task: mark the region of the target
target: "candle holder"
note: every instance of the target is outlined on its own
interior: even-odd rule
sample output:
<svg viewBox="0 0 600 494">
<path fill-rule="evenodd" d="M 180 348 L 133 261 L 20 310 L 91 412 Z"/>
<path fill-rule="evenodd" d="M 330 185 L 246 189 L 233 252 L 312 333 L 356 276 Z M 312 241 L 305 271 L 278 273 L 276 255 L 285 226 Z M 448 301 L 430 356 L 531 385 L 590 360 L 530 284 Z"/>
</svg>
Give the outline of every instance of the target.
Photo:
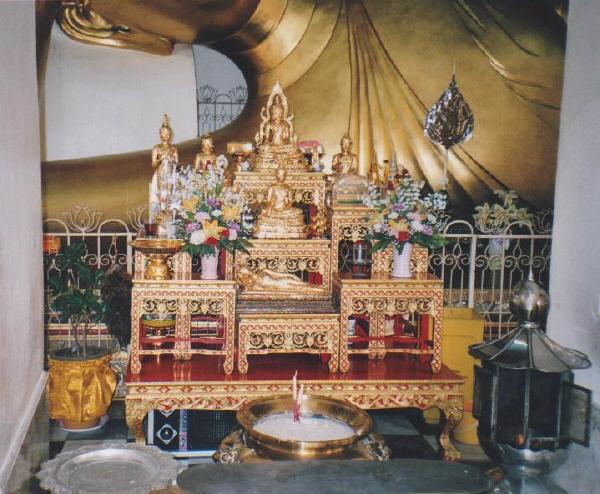
<svg viewBox="0 0 600 494">
<path fill-rule="evenodd" d="M 354 243 L 352 249 L 352 276 L 355 278 L 367 278 L 371 276 L 372 256 L 371 244 L 369 241 L 359 240 Z"/>
<path fill-rule="evenodd" d="M 303 395 L 300 403 L 303 419 L 313 418 L 345 424 L 351 432 L 341 439 L 323 440 L 303 440 L 287 439 L 273 433 L 269 434 L 256 430 L 260 421 L 278 414 L 285 414 L 290 417 L 289 428 L 302 427 L 302 420 L 298 423 L 292 423 L 291 417 L 294 404 L 293 395 L 282 395 L 255 400 L 247 403 L 238 410 L 236 417 L 243 430 L 234 432 L 223 441 L 213 458 L 220 463 L 229 463 L 277 460 L 305 460 L 330 458 L 388 460 L 391 452 L 381 437 L 371 432 L 373 425 L 371 417 L 363 410 L 349 402 L 316 395 Z"/>
</svg>

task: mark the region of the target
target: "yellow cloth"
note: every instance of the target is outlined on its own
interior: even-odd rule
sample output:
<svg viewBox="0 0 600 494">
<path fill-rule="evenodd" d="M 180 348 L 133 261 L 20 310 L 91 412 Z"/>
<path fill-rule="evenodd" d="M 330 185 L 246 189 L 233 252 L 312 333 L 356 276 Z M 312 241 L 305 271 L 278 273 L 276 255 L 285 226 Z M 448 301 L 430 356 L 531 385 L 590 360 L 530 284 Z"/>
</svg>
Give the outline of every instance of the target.
<svg viewBox="0 0 600 494">
<path fill-rule="evenodd" d="M 111 403 L 113 394 L 117 383 L 117 376 L 110 366 L 111 354 L 97 359 L 81 361 L 69 361 L 50 359 L 49 388 L 50 416 L 54 419 L 82 423 L 99 418 L 106 414 Z"/>
</svg>

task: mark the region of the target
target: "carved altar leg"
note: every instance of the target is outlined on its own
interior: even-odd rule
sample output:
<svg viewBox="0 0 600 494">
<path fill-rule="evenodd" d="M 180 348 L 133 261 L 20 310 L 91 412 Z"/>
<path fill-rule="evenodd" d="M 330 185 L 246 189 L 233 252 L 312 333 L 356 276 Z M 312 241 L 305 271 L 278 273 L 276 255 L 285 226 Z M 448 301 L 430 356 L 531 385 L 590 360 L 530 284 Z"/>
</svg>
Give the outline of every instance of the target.
<svg viewBox="0 0 600 494">
<path fill-rule="evenodd" d="M 130 360 L 131 370 L 133 374 L 139 374 L 141 371 L 141 362 L 139 353 L 140 345 L 139 339 L 140 319 L 142 315 L 141 312 L 141 301 L 139 295 L 135 291 L 132 295 L 131 318 L 131 349 Z"/>
<path fill-rule="evenodd" d="M 178 302 L 175 329 L 175 336 L 178 340 L 175 343 L 175 350 L 174 354 L 176 359 L 188 360 L 191 358 L 191 354 L 188 350 L 192 347 L 189 339 L 191 336 L 191 316 L 189 312 L 188 303 L 187 299 L 180 299 Z"/>
<path fill-rule="evenodd" d="M 383 313 L 377 312 L 373 317 L 375 324 L 376 329 L 375 333 L 377 337 L 382 338 L 385 336 L 385 314 Z M 376 349 L 376 354 L 378 359 L 382 359 L 386 356 L 385 340 L 379 339 L 374 342 L 374 346 Z"/>
<path fill-rule="evenodd" d="M 133 433 L 136 443 L 145 444 L 145 438 L 143 428 L 143 420 L 145 416 L 152 408 L 145 404 L 140 400 L 126 400 L 126 421 L 129 428 Z"/>
<path fill-rule="evenodd" d="M 235 295 L 231 294 L 227 298 L 225 302 L 226 307 L 224 312 L 225 324 L 225 353 L 224 370 L 225 374 L 232 374 L 234 369 L 234 349 L 235 327 Z"/>
<path fill-rule="evenodd" d="M 330 329 L 328 336 L 330 343 L 331 357 L 329 361 L 329 370 L 334 373 L 338 371 L 339 363 L 340 346 L 339 343 L 339 331 L 331 331 Z"/>
<path fill-rule="evenodd" d="M 450 401 L 438 404 L 438 408 L 445 414 L 445 423 L 439 438 L 439 442 L 443 450 L 445 461 L 458 461 L 462 458 L 460 452 L 455 448 L 450 439 L 450 435 L 461 420 L 463 415 L 464 405 L 462 400 Z"/>
<path fill-rule="evenodd" d="M 343 374 L 349 370 L 348 347 L 348 320 L 350 316 L 350 307 L 348 302 L 342 291 L 341 308 L 339 324 L 339 369 Z"/>
<path fill-rule="evenodd" d="M 241 374 L 246 374 L 248 371 L 248 363 L 246 351 L 247 330 L 241 323 L 238 329 L 239 333 L 238 340 L 238 372 Z"/>
<path fill-rule="evenodd" d="M 440 372 L 442 365 L 442 357 L 441 353 L 442 339 L 443 315 L 443 302 L 442 295 L 440 295 L 435 297 L 435 308 L 433 312 L 434 320 L 432 341 L 433 343 L 433 353 L 431 366 L 434 373 Z"/>
</svg>

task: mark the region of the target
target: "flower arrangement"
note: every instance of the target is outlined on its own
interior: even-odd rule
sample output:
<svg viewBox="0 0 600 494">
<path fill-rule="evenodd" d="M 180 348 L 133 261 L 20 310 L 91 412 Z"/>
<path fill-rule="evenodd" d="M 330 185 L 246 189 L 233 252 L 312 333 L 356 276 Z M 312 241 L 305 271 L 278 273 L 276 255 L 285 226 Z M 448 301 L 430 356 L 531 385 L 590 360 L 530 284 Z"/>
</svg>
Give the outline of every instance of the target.
<svg viewBox="0 0 600 494">
<path fill-rule="evenodd" d="M 190 168 L 183 169 L 173 175 L 173 198 L 172 207 L 174 213 L 177 237 L 188 242 L 181 250 L 197 256 L 217 256 L 217 248 L 232 252 L 238 250 L 246 252 L 251 243 L 247 240 L 253 228 L 253 214 L 238 191 L 225 186 L 224 175 L 225 164 L 218 162 L 225 157 L 219 157 L 216 167 L 210 167 L 205 171 L 196 171 Z"/>
<path fill-rule="evenodd" d="M 408 171 L 404 170 L 401 174 L 397 174 L 389 183 L 383 195 L 380 188 L 373 185 L 369 188 L 369 197 L 364 201 L 365 205 L 376 210 L 374 214 L 370 216 L 369 221 L 370 232 L 368 237 L 373 243 L 373 251 L 383 250 L 392 244 L 400 255 L 404 249 L 405 244 L 409 242 L 431 248 L 436 248 L 445 244 L 445 240 L 440 234 L 448 220 L 446 211 L 447 199 L 445 193 L 435 192 L 422 196 L 422 190 L 424 183 L 418 183 L 413 180 Z"/>
<path fill-rule="evenodd" d="M 501 234 L 511 223 L 519 223 L 531 225 L 533 216 L 526 207 L 518 207 L 519 197 L 513 190 L 495 190 L 494 194 L 500 200 L 491 204 L 487 202 L 474 208 L 476 212 L 473 216 L 476 225 L 481 232 L 489 234 Z"/>
</svg>

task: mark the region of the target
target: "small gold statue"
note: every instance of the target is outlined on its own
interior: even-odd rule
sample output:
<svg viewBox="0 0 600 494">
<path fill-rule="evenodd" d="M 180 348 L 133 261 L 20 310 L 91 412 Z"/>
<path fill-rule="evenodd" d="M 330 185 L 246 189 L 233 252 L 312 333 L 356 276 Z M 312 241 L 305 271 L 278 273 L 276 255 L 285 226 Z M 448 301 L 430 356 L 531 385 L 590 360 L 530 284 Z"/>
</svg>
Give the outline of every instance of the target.
<svg viewBox="0 0 600 494">
<path fill-rule="evenodd" d="M 304 222 L 304 215 L 301 209 L 293 206 L 293 191 L 285 182 L 287 173 L 281 164 L 276 172 L 276 182 L 268 188 L 266 201 L 257 219 L 254 234 L 255 238 L 272 239 L 305 239 L 308 235 L 307 228 Z"/>
<path fill-rule="evenodd" d="M 320 200 L 319 192 L 315 192 L 315 198 L 314 203 L 317 210 L 316 214 L 312 217 L 311 226 L 312 232 L 314 238 L 324 238 L 328 225 L 328 217 L 326 212 L 324 208 L 319 208 Z"/>
<path fill-rule="evenodd" d="M 214 151 L 214 145 L 212 135 L 206 134 L 201 137 L 201 148 L 200 152 L 196 155 L 194 165 L 194 169 L 197 171 L 206 171 L 209 165 L 216 166 L 217 161 L 217 157 Z"/>
<path fill-rule="evenodd" d="M 372 163 L 371 168 L 369 173 L 371 181 L 376 185 L 381 186 L 386 186 L 390 178 L 390 163 L 388 160 L 384 160 L 383 163 L 378 163 L 376 162 Z"/>
<path fill-rule="evenodd" d="M 300 290 L 304 293 L 322 293 L 323 288 L 303 281 L 293 274 L 279 272 L 268 269 L 263 269 L 253 272 L 245 266 L 237 271 L 236 278 L 246 291 L 263 291 L 267 292 L 291 290 Z"/>
<path fill-rule="evenodd" d="M 282 162 L 285 168 L 303 171 L 308 170 L 309 166 L 307 160 L 297 146 L 297 137 L 294 133 L 293 120 L 293 115 L 288 114 L 288 103 L 278 80 L 268 99 L 266 106 L 261 109 L 261 123 L 258 132 L 255 137 L 257 148 L 253 169 L 257 171 L 274 171 Z"/>
<path fill-rule="evenodd" d="M 358 155 L 351 153 L 352 143 L 352 138 L 347 134 L 342 137 L 340 145 L 341 145 L 341 152 L 333 156 L 332 167 L 333 173 L 338 175 L 352 173 L 354 174 L 358 172 Z"/>
<path fill-rule="evenodd" d="M 151 161 L 154 172 L 150 186 L 150 223 L 158 222 L 167 212 L 170 204 L 171 196 L 171 190 L 169 184 L 169 180 L 175 166 L 179 159 L 178 150 L 172 143 L 173 132 L 169 124 L 169 117 L 165 113 L 163 117 L 163 122 L 159 132 L 161 142 L 152 148 Z"/>
</svg>

